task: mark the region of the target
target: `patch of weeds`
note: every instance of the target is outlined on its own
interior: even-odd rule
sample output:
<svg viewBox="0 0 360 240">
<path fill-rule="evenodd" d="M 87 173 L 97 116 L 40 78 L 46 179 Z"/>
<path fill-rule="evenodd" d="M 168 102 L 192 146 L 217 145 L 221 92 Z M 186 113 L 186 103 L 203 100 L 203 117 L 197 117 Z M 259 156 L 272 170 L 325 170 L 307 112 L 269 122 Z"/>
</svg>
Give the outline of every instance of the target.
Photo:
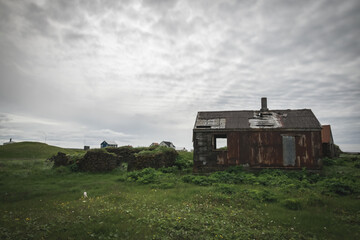
<svg viewBox="0 0 360 240">
<path fill-rule="evenodd" d="M 285 208 L 292 210 L 301 210 L 302 208 L 302 204 L 300 200 L 299 199 L 295 199 L 291 198 L 289 199 L 285 199 L 282 203 Z"/>
<path fill-rule="evenodd" d="M 326 157 L 322 159 L 322 162 L 324 166 L 332 166 L 336 164 L 336 163 L 335 159 L 331 158 L 328 158 Z"/>
<path fill-rule="evenodd" d="M 354 164 L 355 169 L 356 168 L 360 168 L 360 160 L 357 160 Z"/>
<path fill-rule="evenodd" d="M 339 195 L 348 195 L 359 192 L 359 186 L 354 183 L 354 182 L 340 178 L 329 178 L 331 179 L 326 179 L 319 183 L 323 187 L 323 189 L 322 193 L 335 193 Z"/>
<path fill-rule="evenodd" d="M 236 189 L 235 189 L 234 185 L 224 184 L 216 184 L 215 188 L 215 192 L 218 192 L 224 194 L 232 194 L 236 193 Z"/>
<path fill-rule="evenodd" d="M 171 182 L 162 182 L 157 184 L 153 184 L 152 183 L 151 188 L 158 189 L 170 189 L 175 187 L 176 185 L 175 183 Z"/>
<path fill-rule="evenodd" d="M 54 171 L 58 174 L 67 174 L 71 173 L 71 171 L 70 167 L 64 166 L 60 166 L 56 168 L 54 168 Z"/>
<path fill-rule="evenodd" d="M 129 172 L 127 175 L 127 181 L 131 181 L 136 182 L 143 184 L 147 184 L 154 183 L 158 180 L 158 177 L 163 173 L 152 168 L 146 168 L 139 171 L 137 171 Z"/>
<path fill-rule="evenodd" d="M 238 174 L 243 172 L 243 167 L 241 166 L 233 166 L 228 168 L 227 167 L 226 172 L 231 173 Z"/>
<path fill-rule="evenodd" d="M 183 170 L 188 169 L 193 167 L 192 153 L 184 152 L 180 152 L 180 153 L 177 158 L 174 164 L 179 170 Z"/>
<path fill-rule="evenodd" d="M 173 166 L 171 167 L 166 167 L 168 168 L 162 167 L 164 168 L 159 168 L 158 170 L 164 173 L 177 173 L 179 170 L 177 166 Z"/>
<path fill-rule="evenodd" d="M 278 170 L 263 170 L 256 180 L 259 184 L 266 186 L 282 186 L 287 185 L 293 182 L 288 176 Z"/>
<path fill-rule="evenodd" d="M 257 177 L 253 174 L 242 174 L 237 178 L 240 178 L 241 179 L 243 183 L 248 184 L 254 184 L 258 185 L 260 183 L 257 181 Z"/>
<path fill-rule="evenodd" d="M 124 182 L 128 180 L 127 177 L 127 175 L 124 175 L 120 176 L 117 180 L 117 181 L 122 182 Z"/>
<path fill-rule="evenodd" d="M 315 173 L 311 173 L 313 174 L 309 174 L 307 177 L 307 179 L 311 184 L 316 183 L 322 179 L 323 178 L 319 175 L 321 174 Z"/>
<path fill-rule="evenodd" d="M 253 189 L 249 190 L 246 190 L 243 192 L 251 197 L 251 198 L 260 202 L 276 202 L 277 200 L 276 196 L 274 194 L 267 190 L 264 190 Z"/>
<path fill-rule="evenodd" d="M 224 183 L 231 184 L 235 182 L 235 174 L 230 173 L 225 171 L 220 171 L 218 172 L 212 173 L 208 178 L 210 182 L 217 183 Z"/>
<path fill-rule="evenodd" d="M 309 206 L 316 207 L 323 207 L 325 204 L 321 198 L 319 198 L 321 197 L 315 194 L 312 194 L 308 196 L 307 203 L 305 203 Z"/>
<path fill-rule="evenodd" d="M 195 177 L 192 175 L 186 175 L 182 177 L 181 180 L 185 183 L 192 183 L 192 179 Z"/>
<path fill-rule="evenodd" d="M 208 177 L 204 176 L 194 176 L 191 181 L 193 184 L 203 186 L 208 186 L 212 184 L 212 183 L 209 179 Z"/>
<path fill-rule="evenodd" d="M 77 163 L 76 162 L 72 164 L 69 166 L 69 167 L 72 172 L 79 172 L 79 167 Z"/>
</svg>

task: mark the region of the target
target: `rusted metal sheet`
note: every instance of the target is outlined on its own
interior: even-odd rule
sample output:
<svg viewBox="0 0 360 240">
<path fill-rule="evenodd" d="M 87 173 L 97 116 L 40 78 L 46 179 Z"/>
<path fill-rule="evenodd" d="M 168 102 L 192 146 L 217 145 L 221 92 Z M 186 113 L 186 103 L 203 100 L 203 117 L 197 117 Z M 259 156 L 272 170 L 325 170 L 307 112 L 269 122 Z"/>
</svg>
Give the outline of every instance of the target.
<svg viewBox="0 0 360 240">
<path fill-rule="evenodd" d="M 321 135 L 320 131 L 316 132 L 302 131 L 293 132 L 285 131 L 278 131 L 261 130 L 257 131 L 244 131 L 216 132 L 216 134 L 210 131 L 198 133 L 194 132 L 195 139 L 194 146 L 194 171 L 209 171 L 220 170 L 230 166 L 247 164 L 251 167 L 260 167 L 265 168 L 269 167 L 286 168 L 300 168 L 305 167 L 311 169 L 319 167 L 318 162 L 322 155 Z M 217 151 L 214 147 L 214 135 L 225 135 L 227 138 L 227 151 Z"/>
<path fill-rule="evenodd" d="M 239 165 L 240 147 L 240 133 L 238 132 L 229 132 L 227 136 L 228 145 L 227 149 L 228 148 L 227 156 L 229 165 Z"/>
<path fill-rule="evenodd" d="M 221 165 L 225 165 L 228 166 L 229 164 L 228 165 L 227 151 L 218 151 L 216 155 L 217 157 L 217 164 Z"/>
<path fill-rule="evenodd" d="M 279 132 L 265 131 L 260 131 L 258 132 L 253 132 L 249 134 L 249 141 L 250 145 L 248 147 L 250 148 L 249 155 L 249 161 L 251 166 L 265 167 L 270 166 L 282 166 L 282 150 L 281 135 Z"/>
</svg>

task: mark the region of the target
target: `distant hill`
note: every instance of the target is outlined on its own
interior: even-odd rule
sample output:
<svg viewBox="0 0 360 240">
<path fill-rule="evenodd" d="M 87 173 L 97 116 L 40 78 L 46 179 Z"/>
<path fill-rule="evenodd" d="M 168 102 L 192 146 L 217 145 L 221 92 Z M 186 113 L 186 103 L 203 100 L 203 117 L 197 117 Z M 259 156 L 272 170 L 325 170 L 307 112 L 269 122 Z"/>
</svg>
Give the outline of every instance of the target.
<svg viewBox="0 0 360 240">
<path fill-rule="evenodd" d="M 21 142 L 5 145 L 0 146 L 0 159 L 36 159 L 34 158 L 46 159 L 59 152 L 67 153 L 69 154 L 84 151 L 81 149 L 67 149 L 54 146 L 48 145 L 44 143 L 34 142 Z"/>
</svg>

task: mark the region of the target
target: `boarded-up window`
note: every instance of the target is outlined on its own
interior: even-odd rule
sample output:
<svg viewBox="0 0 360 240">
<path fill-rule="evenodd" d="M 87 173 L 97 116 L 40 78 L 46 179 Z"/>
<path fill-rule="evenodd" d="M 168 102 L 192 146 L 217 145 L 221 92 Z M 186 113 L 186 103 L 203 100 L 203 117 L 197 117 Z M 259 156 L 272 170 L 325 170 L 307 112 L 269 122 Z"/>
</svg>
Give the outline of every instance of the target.
<svg viewBox="0 0 360 240">
<path fill-rule="evenodd" d="M 295 164 L 296 155 L 295 146 L 295 137 L 291 136 L 282 136 L 283 150 L 283 165 L 286 166 L 294 166 Z"/>
</svg>

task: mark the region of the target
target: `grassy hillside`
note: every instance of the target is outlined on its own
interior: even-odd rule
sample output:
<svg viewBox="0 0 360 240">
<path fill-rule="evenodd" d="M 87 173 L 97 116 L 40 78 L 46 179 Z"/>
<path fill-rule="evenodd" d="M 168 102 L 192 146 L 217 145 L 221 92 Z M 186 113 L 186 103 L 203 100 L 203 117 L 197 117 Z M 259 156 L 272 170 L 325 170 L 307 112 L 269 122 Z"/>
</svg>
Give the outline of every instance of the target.
<svg viewBox="0 0 360 240">
<path fill-rule="evenodd" d="M 157 170 L 149 168 L 138 171 L 127 172 L 120 168 L 108 173 L 97 173 L 71 172 L 71 168 L 63 167 L 55 168 L 43 159 L 34 159 L 30 161 L 19 159 L 0 159 L 0 211 L 2 215 L 0 219 L 0 239 L 231 239 L 360 239 L 360 155 L 345 155 L 337 159 L 324 159 L 325 166 L 321 173 L 313 173 L 305 170 L 295 171 L 265 170 L 254 173 L 235 168 L 206 175 L 192 175 L 188 163 L 192 157 L 192 153 L 180 152 L 178 167 Z M 88 198 L 82 197 L 86 190 Z"/>
<path fill-rule="evenodd" d="M 48 145 L 44 143 L 34 142 L 21 142 L 5 145 L 0 146 L 0 159 L 45 159 L 55 154 L 60 151 L 65 153 L 69 153 L 69 154 L 78 152 L 83 150 L 73 149 L 66 149 L 58 147 Z"/>
</svg>

